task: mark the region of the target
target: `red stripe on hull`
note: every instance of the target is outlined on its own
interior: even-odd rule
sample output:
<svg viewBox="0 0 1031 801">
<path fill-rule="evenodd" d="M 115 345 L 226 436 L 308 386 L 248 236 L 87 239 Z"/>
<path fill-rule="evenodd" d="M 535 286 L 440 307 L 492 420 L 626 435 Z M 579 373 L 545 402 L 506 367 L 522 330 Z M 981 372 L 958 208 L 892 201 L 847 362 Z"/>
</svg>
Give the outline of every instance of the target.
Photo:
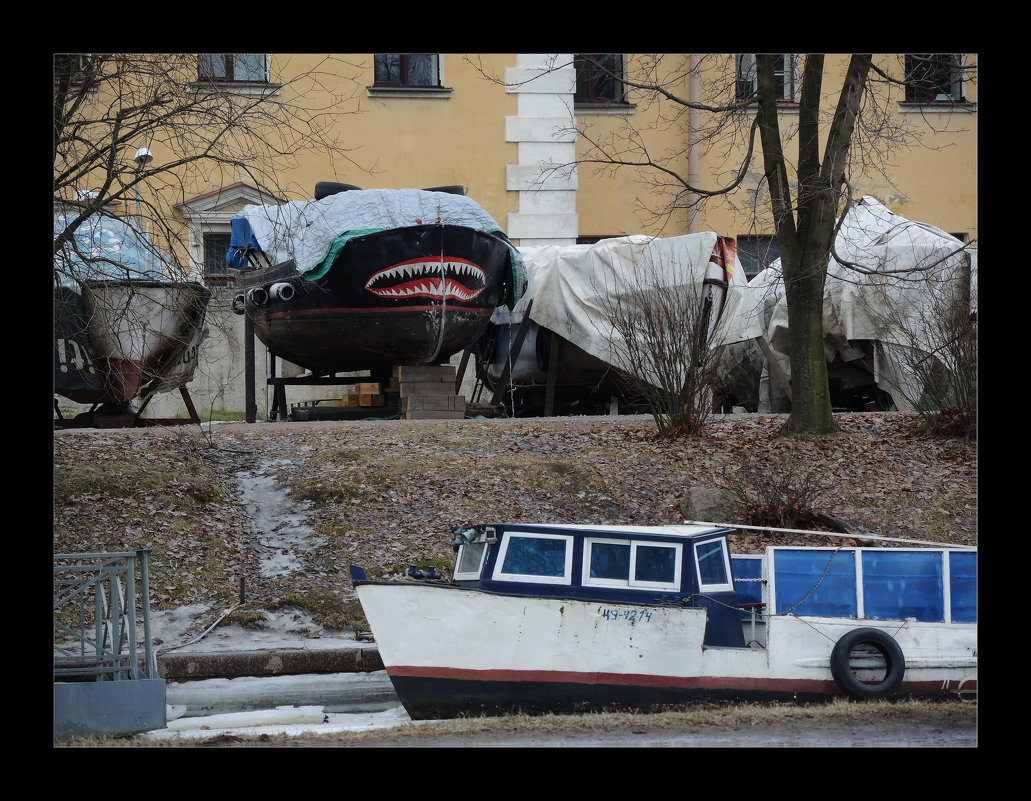
<svg viewBox="0 0 1031 801">
<path fill-rule="evenodd" d="M 333 308 L 301 309 L 284 312 L 264 314 L 256 314 L 253 318 L 257 321 L 266 322 L 270 320 L 313 316 L 332 315 L 373 314 L 388 314 L 410 312 L 443 311 L 485 315 L 490 315 L 494 310 L 483 308 L 449 307 L 445 309 L 439 305 L 424 305 L 384 308 Z"/>
<path fill-rule="evenodd" d="M 387 667 L 387 672 L 390 676 L 467 681 L 519 682 L 528 684 L 543 683 L 567 683 L 593 685 L 695 689 L 785 691 L 798 690 L 810 693 L 838 693 L 837 685 L 831 680 L 767 679 L 749 677 L 696 677 L 658 676 L 645 674 L 589 673 L 566 671 L 536 671 L 503 669 L 483 670 L 405 666 Z"/>
<path fill-rule="evenodd" d="M 535 684 L 549 684 L 564 683 L 590 685 L 667 688 L 690 690 L 750 691 L 774 693 L 797 692 L 811 694 L 838 695 L 842 691 L 832 679 L 785 679 L 750 677 L 726 677 L 708 676 L 698 677 L 660 676 L 644 674 L 592 673 L 565 671 L 497 669 L 487 670 L 471 670 L 451 668 L 404 666 L 387 667 L 388 676 L 477 682 L 478 681 Z M 977 693 L 977 681 L 904 681 L 896 693 L 924 695 Z"/>
</svg>

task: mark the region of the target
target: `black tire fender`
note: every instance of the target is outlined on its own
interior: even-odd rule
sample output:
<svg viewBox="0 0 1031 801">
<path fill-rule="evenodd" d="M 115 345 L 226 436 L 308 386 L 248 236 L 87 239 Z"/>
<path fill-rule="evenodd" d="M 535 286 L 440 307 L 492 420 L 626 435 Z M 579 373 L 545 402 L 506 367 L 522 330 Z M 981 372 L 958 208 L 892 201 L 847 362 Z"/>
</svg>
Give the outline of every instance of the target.
<svg viewBox="0 0 1031 801">
<path fill-rule="evenodd" d="M 830 664 L 832 675 L 839 688 L 848 696 L 855 699 L 866 699 L 884 697 L 894 693 L 902 683 L 905 672 L 905 659 L 901 648 L 892 636 L 880 629 L 869 627 L 851 630 L 841 637 L 833 647 L 830 659 Z M 883 680 L 875 684 L 867 684 L 860 681 L 851 670 L 850 663 L 852 650 L 860 645 L 871 646 L 881 653 L 886 662 L 886 671 Z"/>
</svg>

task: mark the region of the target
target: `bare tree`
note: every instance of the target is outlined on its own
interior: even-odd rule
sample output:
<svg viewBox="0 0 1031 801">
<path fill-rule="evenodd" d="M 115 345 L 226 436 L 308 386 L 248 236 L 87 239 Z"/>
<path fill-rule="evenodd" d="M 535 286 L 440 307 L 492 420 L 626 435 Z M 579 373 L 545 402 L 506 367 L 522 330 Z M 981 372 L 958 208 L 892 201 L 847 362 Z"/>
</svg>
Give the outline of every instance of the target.
<svg viewBox="0 0 1031 801">
<path fill-rule="evenodd" d="M 591 60 L 591 66 L 634 93 L 635 102 L 654 111 L 653 127 L 681 132 L 682 146 L 658 153 L 650 149 L 648 132 L 637 128 L 630 117 L 620 126 L 598 135 L 590 123 L 579 123 L 576 132 L 584 147 L 574 164 L 546 165 L 545 171 L 563 171 L 578 166 L 600 171 L 632 168 L 651 181 L 652 193 L 639 199 L 642 211 L 652 216 L 652 222 L 683 220 L 704 203 L 725 203 L 736 209 L 752 209 L 760 227 L 772 227 L 777 237 L 788 303 L 791 373 L 791 413 L 784 427 L 787 432 L 829 433 L 835 430 L 823 345 L 822 316 L 824 282 L 838 222 L 850 204 L 851 180 L 864 170 L 888 163 L 893 152 L 921 143 L 916 127 L 898 121 L 888 110 L 900 89 L 917 99 L 950 90 L 946 82 L 963 72 L 969 81 L 976 73 L 976 65 L 962 65 L 947 55 L 932 54 L 906 59 L 898 55 L 874 58 L 873 54 L 853 54 L 838 86 L 825 89 L 825 58 L 821 53 L 798 56 L 796 75 L 801 75 L 795 122 L 783 127 L 777 106 L 785 96 L 786 54 L 758 54 L 746 61 L 732 54 L 635 54 L 634 67 L 623 74 L 603 60 Z M 703 155 L 708 165 L 722 164 L 703 177 L 698 166 Z M 904 59 L 905 70 L 890 69 L 887 61 Z M 830 109 L 824 108 L 828 95 L 835 101 Z"/>
<path fill-rule="evenodd" d="M 193 187 L 220 187 L 247 175 L 254 186 L 274 194 L 289 190 L 286 178 L 301 152 L 320 151 L 329 161 L 352 156 L 339 140 L 339 119 L 349 99 L 328 89 L 322 78 L 353 67 L 328 57 L 312 68 L 280 81 L 248 81 L 245 93 L 235 84 L 214 79 L 217 69 L 203 70 L 204 58 L 260 54 L 98 54 L 56 54 L 54 60 L 54 200 L 71 212 L 54 235 L 54 256 L 71 247 L 78 261 L 108 274 L 108 267 L 77 248 L 74 234 L 88 219 L 113 216 L 134 218 L 147 241 L 179 252 L 181 229 L 171 209 Z M 67 270 L 67 261 L 58 261 L 54 270 Z"/>
<path fill-rule="evenodd" d="M 354 163 L 352 154 L 340 140 L 340 117 L 357 107 L 332 86 L 355 88 L 359 83 L 338 79 L 360 69 L 337 58 L 306 57 L 303 67 L 290 62 L 297 56 L 276 57 L 271 74 L 265 54 L 100 54 L 55 54 L 53 75 L 54 237 L 55 303 L 79 303 L 74 287 L 83 287 L 82 303 L 101 302 L 102 295 L 87 291 L 89 282 L 118 280 L 132 285 L 126 291 L 143 293 L 145 281 L 203 280 L 191 272 L 184 240 L 185 226 L 173 207 L 193 194 L 243 181 L 270 195 L 282 197 L 299 189 L 290 184 L 290 173 L 303 153 L 316 151 L 332 167 L 338 159 Z M 150 311 L 146 322 L 119 315 L 112 325 L 125 338 L 139 340 L 169 333 L 152 331 Z M 57 337 L 70 336 L 98 317 L 98 309 L 77 307 L 60 316 L 72 331 L 55 331 L 55 360 L 59 352 Z M 195 358 L 196 340 L 191 332 L 168 357 L 179 358 L 189 348 Z"/>
<path fill-rule="evenodd" d="M 605 360 L 615 368 L 627 387 L 627 396 L 645 401 L 662 438 L 690 436 L 700 433 L 712 411 L 719 339 L 717 334 L 725 304 L 726 283 L 706 282 L 706 265 L 692 265 L 684 257 L 685 249 L 664 247 L 669 243 L 656 239 L 643 239 L 624 246 L 633 252 L 633 270 L 598 270 L 592 277 L 591 297 L 578 300 L 595 306 L 591 316 L 609 352 Z"/>
<path fill-rule="evenodd" d="M 870 293 L 867 313 L 876 324 L 892 334 L 878 344 L 882 370 L 890 375 L 892 394 L 898 407 L 915 410 L 923 417 L 925 431 L 933 435 L 977 439 L 977 381 L 978 357 L 976 295 L 976 270 L 972 264 L 973 254 L 967 250 L 945 259 L 936 259 L 933 265 L 899 274 L 888 269 L 876 279 L 875 292 Z M 880 299 L 889 294 L 895 296 L 889 301 Z"/>
</svg>

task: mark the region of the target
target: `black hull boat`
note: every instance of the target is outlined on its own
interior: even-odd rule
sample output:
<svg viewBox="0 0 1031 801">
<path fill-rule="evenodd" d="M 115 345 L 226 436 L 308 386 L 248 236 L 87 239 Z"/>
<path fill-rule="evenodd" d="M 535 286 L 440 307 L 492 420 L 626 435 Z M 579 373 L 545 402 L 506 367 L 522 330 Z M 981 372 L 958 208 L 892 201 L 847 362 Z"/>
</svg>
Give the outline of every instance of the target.
<svg viewBox="0 0 1031 801">
<path fill-rule="evenodd" d="M 446 360 L 473 342 L 484 330 L 495 307 L 501 302 L 512 265 L 512 245 L 502 236 L 453 225 L 420 225 L 352 237 L 323 276 L 313 280 L 298 275 L 292 262 L 239 277 L 242 291 L 234 307 L 253 317 L 255 335 L 274 354 L 317 373 L 370 369 L 402 364 L 428 364 Z"/>
<path fill-rule="evenodd" d="M 289 259 L 240 271 L 238 285 L 241 291 L 234 300 L 234 311 L 252 317 L 255 335 L 271 353 L 317 374 L 389 368 L 395 365 L 433 364 L 445 361 L 474 342 L 484 330 L 495 307 L 508 300 L 518 252 L 498 228 L 483 229 L 439 221 L 432 223 L 394 226 L 386 219 L 382 230 L 353 230 L 343 221 L 324 259 L 314 267 Z M 264 251 L 256 249 L 248 253 L 253 266 L 256 253 Z M 238 256 L 246 248 L 234 243 Z M 394 190 L 428 194 L 425 190 Z M 347 192 L 353 197 L 366 192 Z M 333 198 L 315 202 L 326 204 Z"/>
</svg>

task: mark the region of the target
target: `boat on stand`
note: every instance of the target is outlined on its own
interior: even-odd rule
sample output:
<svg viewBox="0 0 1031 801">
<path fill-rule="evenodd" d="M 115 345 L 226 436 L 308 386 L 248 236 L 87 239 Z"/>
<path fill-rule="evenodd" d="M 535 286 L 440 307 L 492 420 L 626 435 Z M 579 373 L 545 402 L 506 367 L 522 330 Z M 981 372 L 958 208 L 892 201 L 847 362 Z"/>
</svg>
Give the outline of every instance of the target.
<svg viewBox="0 0 1031 801">
<path fill-rule="evenodd" d="M 227 264 L 237 272 L 239 294 L 234 298 L 233 311 L 251 317 L 256 337 L 276 356 L 318 374 L 368 370 L 381 374 L 396 365 L 440 364 L 470 345 L 482 332 L 496 306 L 511 301 L 519 286 L 520 254 L 490 215 L 458 187 L 422 189 L 364 189 L 326 182 L 317 186 L 314 200 L 245 208 L 235 220 Z"/>
<path fill-rule="evenodd" d="M 765 700 L 810 701 L 843 696 L 856 699 L 975 694 L 977 685 L 977 548 L 894 540 L 889 547 L 770 547 L 761 555 L 731 555 L 728 537 L 737 527 L 705 523 L 662 526 L 569 525 L 497 523 L 458 527 L 451 534 L 457 560 L 451 577 L 370 581 L 362 567 L 351 566 L 352 579 L 387 672 L 404 707 L 413 719 L 656 708 L 702 700 Z"/>
<path fill-rule="evenodd" d="M 199 421 L 186 389 L 198 366 L 200 346 L 207 334 L 205 319 L 211 291 L 198 282 L 185 279 L 183 271 L 130 220 L 97 215 L 81 224 L 55 257 L 54 314 L 54 393 L 76 403 L 92 405 L 73 421 L 59 420 L 59 425 L 132 425 L 155 394 L 179 389 L 192 415 L 191 423 Z M 55 238 L 66 229 L 75 212 L 68 209 L 55 212 Z"/>
</svg>

